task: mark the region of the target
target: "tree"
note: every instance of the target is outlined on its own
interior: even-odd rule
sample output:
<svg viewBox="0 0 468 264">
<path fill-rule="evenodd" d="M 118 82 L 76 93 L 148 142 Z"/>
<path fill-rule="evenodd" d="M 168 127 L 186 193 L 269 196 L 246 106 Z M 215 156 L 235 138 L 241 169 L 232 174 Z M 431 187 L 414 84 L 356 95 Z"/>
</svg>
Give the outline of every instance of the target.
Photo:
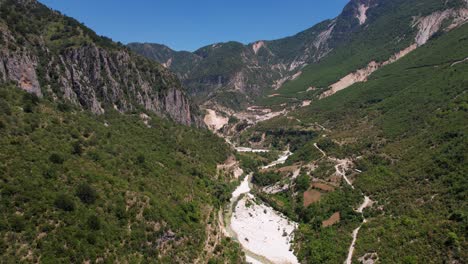
<svg viewBox="0 0 468 264">
<path fill-rule="evenodd" d="M 296 180 L 296 190 L 299 192 L 303 192 L 307 190 L 309 188 L 310 184 L 310 176 L 309 176 L 306 174 L 301 174 Z"/>
<path fill-rule="evenodd" d="M 145 162 L 145 156 L 143 154 L 139 154 L 137 157 L 137 163 L 140 164 L 144 164 Z"/>
<path fill-rule="evenodd" d="M 56 164 L 62 164 L 64 161 L 64 159 L 60 154 L 56 153 L 52 153 L 49 157 L 49 161 Z"/>
<path fill-rule="evenodd" d="M 76 195 L 83 203 L 88 204 L 92 204 L 96 201 L 97 197 L 97 193 L 90 185 L 86 183 L 83 183 L 78 186 L 76 191 Z"/>
<path fill-rule="evenodd" d="M 87 223 L 89 228 L 92 230 L 99 230 L 101 227 L 101 222 L 99 218 L 95 215 L 90 215 L 92 216 L 88 217 Z"/>
<path fill-rule="evenodd" d="M 56 207 L 65 211 L 73 211 L 75 208 L 75 204 L 72 198 L 69 196 L 65 194 L 59 194 L 56 198 L 54 203 Z"/>
<path fill-rule="evenodd" d="M 73 143 L 72 148 L 73 148 L 72 150 L 72 154 L 80 156 L 83 152 L 83 148 L 82 147 L 81 142 L 77 141 Z"/>
<path fill-rule="evenodd" d="M 15 214 L 11 220 L 11 229 L 15 232 L 20 232 L 24 230 L 25 228 L 25 222 L 23 216 L 16 215 Z"/>
</svg>

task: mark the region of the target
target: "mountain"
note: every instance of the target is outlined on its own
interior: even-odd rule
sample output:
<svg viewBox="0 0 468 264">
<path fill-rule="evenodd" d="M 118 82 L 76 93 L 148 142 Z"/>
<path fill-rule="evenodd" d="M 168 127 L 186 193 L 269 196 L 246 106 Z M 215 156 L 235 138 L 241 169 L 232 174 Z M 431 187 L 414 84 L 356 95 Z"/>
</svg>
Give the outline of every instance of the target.
<svg viewBox="0 0 468 264">
<path fill-rule="evenodd" d="M 374 1 L 375 6 L 366 9 L 366 19 L 359 30 L 354 33 L 352 37 L 341 46 L 336 48 L 327 56 L 317 63 L 306 66 L 299 77 L 286 83 L 276 93 L 278 98 L 268 98 L 262 102 L 267 105 L 289 102 L 300 102 L 304 100 L 314 100 L 326 97 L 357 82 L 364 82 L 375 71 L 383 66 L 393 63 L 425 44 L 429 40 L 466 23 L 468 19 L 468 5 L 466 1 L 410 0 L 400 1 Z M 363 6 L 359 3 L 354 6 Z"/>
<path fill-rule="evenodd" d="M 0 263 L 32 262 L 37 263 L 97 263 L 101 262 L 136 263 L 243 263 L 243 254 L 238 245 L 223 235 L 222 222 L 218 216 L 229 199 L 237 181 L 232 174 L 218 167 L 234 154 L 229 146 L 202 126 L 197 107 L 191 103 L 176 76 L 158 64 L 133 53 L 123 46 L 95 33 L 72 18 L 66 17 L 33 0 L 0 0 L 0 178 Z"/>
<path fill-rule="evenodd" d="M 240 137 L 242 145 L 253 144 L 261 148 L 289 149 L 294 153 L 282 167 L 254 172 L 253 179 L 260 186 L 258 197 L 300 224 L 295 234 L 295 251 L 301 263 L 341 263 L 347 259 L 352 263 L 463 263 L 468 257 L 466 251 L 467 245 L 468 209 L 466 201 L 468 186 L 467 176 L 468 104 L 468 23 L 448 31 L 441 31 L 421 46 L 399 60 L 376 69 L 365 82 L 357 82 L 344 89 L 288 113 L 257 124 L 244 131 Z M 296 179 L 287 173 L 298 169 Z M 447 21 L 446 26 L 454 21 Z"/>
<path fill-rule="evenodd" d="M 218 212 L 229 199 L 234 185 L 233 178 L 228 174 L 218 174 L 217 165 L 222 163 L 233 153 L 225 143 L 207 130 L 179 125 L 155 115 L 123 114 L 111 109 L 98 116 L 74 104 L 40 99 L 11 84 L 0 86 L 0 169 L 1 173 L 0 182 L 0 254 L 2 263 L 32 262 L 51 263 L 115 262 L 182 263 L 217 261 L 221 263 L 241 263 L 242 255 L 238 245 L 222 236 L 221 224 L 218 219 Z"/>
<path fill-rule="evenodd" d="M 380 63 L 400 57 L 426 42 L 428 38 L 443 28 L 453 28 L 466 21 L 466 1 L 456 0 L 445 1 L 435 0 L 397 0 L 393 1 L 373 0 L 352 0 L 345 7 L 340 15 L 333 19 L 324 21 L 308 29 L 293 36 L 273 41 L 259 41 L 246 45 L 237 42 L 219 43 L 204 47 L 192 53 L 186 52 L 176 52 L 163 45 L 131 43 L 129 48 L 149 58 L 163 63 L 180 77 L 184 86 L 199 102 L 218 106 L 219 110 L 241 110 L 252 104 L 271 105 L 279 105 L 283 103 L 300 103 L 303 99 L 317 99 L 330 86 L 349 74 L 367 67 L 372 61 Z M 446 25 L 450 19 L 454 24 Z M 376 68 L 373 64 L 368 67 Z"/>
<path fill-rule="evenodd" d="M 279 262 L 287 259 L 294 263 L 464 263 L 468 256 L 467 154 L 468 130 L 468 2 L 464 0 L 351 0 L 337 18 L 325 21 L 289 38 L 245 44 L 232 42 L 210 45 L 193 52 L 176 52 L 163 45 L 133 43 L 127 47 L 100 36 L 81 24 L 33 0 L 0 0 L 0 262 L 89 263 L 242 263 L 253 260 Z M 222 138 L 203 128 L 197 104 L 208 110 L 204 120 Z"/>
<path fill-rule="evenodd" d="M 127 48 L 104 37 L 97 36 L 93 31 L 71 18 L 62 15 L 33 0 L 2 0 L 0 25 L 1 29 L 0 42 L 0 80 L 4 82 L 13 81 L 23 89 L 37 95 L 71 102 L 100 115 L 111 108 L 121 112 L 146 111 L 156 113 L 161 116 L 166 116 L 184 125 L 201 125 L 198 110 L 190 101 L 176 76 L 157 63 L 148 60 L 131 52 Z"/>
</svg>

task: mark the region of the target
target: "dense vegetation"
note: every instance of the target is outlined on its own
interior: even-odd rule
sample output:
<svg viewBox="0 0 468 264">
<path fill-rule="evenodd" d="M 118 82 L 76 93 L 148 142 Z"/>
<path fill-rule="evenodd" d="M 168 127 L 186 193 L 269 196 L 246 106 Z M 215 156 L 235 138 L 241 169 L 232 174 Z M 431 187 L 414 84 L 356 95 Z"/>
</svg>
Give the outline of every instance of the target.
<svg viewBox="0 0 468 264">
<path fill-rule="evenodd" d="M 357 30 L 350 36 L 346 38 L 340 37 L 342 41 L 332 40 L 332 42 L 340 43 L 329 54 L 317 63 L 313 63 L 304 68 L 300 77 L 283 85 L 281 89 L 270 92 L 280 95 L 273 97 L 267 97 L 259 99 L 259 103 L 270 105 L 280 104 L 286 102 L 295 102 L 302 99 L 313 99 L 329 86 L 348 74 L 358 69 L 363 68 L 371 61 L 382 62 L 388 60 L 392 55 L 414 43 L 417 27 L 411 27 L 415 16 L 424 17 L 436 11 L 459 7 L 466 4 L 458 0 L 445 1 L 433 0 L 394 0 L 392 1 L 379 1 L 377 7 L 369 9 L 365 26 Z M 310 87 L 317 87 L 315 91 L 304 92 Z"/>
<path fill-rule="evenodd" d="M 58 62 L 67 52 L 84 47 L 97 47 L 115 55 L 122 51 L 133 59 L 134 71 L 125 71 L 126 81 L 137 83 L 136 75 L 152 80 L 150 89 L 157 91 L 180 84 L 176 77 L 157 64 L 130 53 L 120 44 L 99 36 L 80 23 L 33 1 L 0 0 L 0 27 L 5 28 L 0 37 L 1 49 L 15 55 L 32 52 L 38 60 L 37 74 L 45 97 L 41 99 L 21 91 L 11 83 L 0 84 L 0 250 L 1 262 L 139 262 L 186 263 L 198 261 L 212 263 L 243 263 L 238 244 L 220 235 L 218 210 L 229 201 L 234 184 L 228 176 L 217 173 L 216 166 L 232 154 L 223 140 L 206 131 L 177 125 L 148 113 L 140 106 L 130 107 L 124 116 L 107 105 L 106 114 L 96 116 L 63 101 L 60 81 L 66 67 Z M 353 230 L 366 218 L 358 237 L 353 261 L 372 252 L 383 263 L 463 263 L 468 257 L 468 177 L 467 157 L 468 153 L 468 60 L 468 24 L 448 33 L 440 31 L 426 44 L 397 62 L 386 66 L 374 73 L 367 82 L 356 84 L 332 96 L 249 128 L 238 138 L 241 144 L 257 143 L 276 150 L 268 153 L 239 153 L 235 156 L 246 173 L 254 172 L 252 182 L 260 187 L 286 182 L 294 170 L 286 171 L 257 169 L 277 158 L 280 150 L 288 149 L 294 152 L 285 165 L 290 167 L 312 165 L 292 181 L 291 188 L 272 194 L 262 193 L 262 188 L 253 188 L 258 197 L 300 224 L 293 244 L 298 257 L 303 263 L 340 263 L 345 259 Z M 346 12 L 336 20 L 337 38 L 332 40 L 333 51 L 321 60 L 306 67 L 299 78 L 286 84 L 278 91 L 279 95 L 259 102 L 268 105 L 313 98 L 326 87 L 348 73 L 366 65 L 370 60 L 383 61 L 414 42 L 415 27 L 410 27 L 415 15 L 424 16 L 438 10 L 459 6 L 467 1 L 411 0 L 383 1 L 369 11 L 366 26 L 358 30 L 356 17 L 346 21 Z M 178 53 L 179 56 L 203 61 L 187 81 L 203 100 L 215 99 L 218 103 L 238 110 L 247 104 L 248 96 L 231 90 L 212 91 L 210 85 L 221 88 L 232 84 L 233 76 L 246 66 L 243 55 L 253 52 L 250 46 L 229 42 L 203 48 L 194 53 Z M 326 21 L 293 37 L 267 43 L 270 49 L 259 50 L 258 60 L 268 60 L 271 50 L 286 60 L 293 60 L 316 35 L 330 25 L 331 21 Z M 256 96 L 264 84 L 274 77 L 261 69 L 236 77 L 250 79 L 250 86 L 243 87 Z M 351 188 L 335 174 L 335 160 L 346 158 L 353 162 L 356 167 L 345 172 L 353 181 L 355 188 Z M 363 194 L 370 196 L 375 203 L 361 214 L 354 211 L 362 201 Z M 91 87 L 106 88 L 112 76 L 104 75 L 102 82 Z M 184 71 L 192 69 L 192 64 L 185 61 L 178 66 Z M 123 89 L 123 99 L 131 98 L 132 89 Z M 143 111 L 150 116 L 146 125 L 140 115 Z M 310 93 L 303 92 L 311 86 L 319 88 Z"/>
<path fill-rule="evenodd" d="M 0 253 L 2 262 L 11 263 L 21 260 L 29 262 L 41 261 L 45 263 L 94 261 L 101 259 L 110 262 L 189 262 L 198 257 L 208 257 L 203 252 L 205 239 L 212 234 L 207 233 L 206 226 L 217 219 L 217 210 L 229 199 L 232 186 L 227 178 L 217 178 L 216 164 L 222 163 L 229 153 L 229 149 L 221 140 L 207 131 L 179 126 L 151 115 L 150 129 L 144 124 L 138 115 L 123 115 L 115 111 L 99 116 L 77 110 L 73 106 L 61 103 L 56 104 L 21 91 L 12 85 L 0 87 L 0 196 Z M 226 261 L 239 262 L 239 247 L 224 239 L 217 246 L 211 262 Z"/>
<path fill-rule="evenodd" d="M 355 85 L 328 98 L 315 102 L 310 106 L 288 114 L 300 120 L 292 123 L 283 117 L 268 121 L 260 127 L 268 127 L 272 124 L 283 130 L 306 130 L 316 127 L 317 122 L 327 129 L 317 132 L 328 137 L 312 139 L 330 156 L 353 158 L 357 169 L 362 171 L 355 179 L 354 184 L 358 193 L 342 187 L 323 196 L 321 200 L 305 209 L 301 209 L 301 197 L 286 192 L 262 197 L 273 205 L 301 223 L 296 238 L 299 259 L 308 263 L 337 263 L 344 260 L 351 238 L 350 233 L 361 221 L 352 209 L 363 200 L 359 192 L 369 195 L 376 203 L 363 213 L 368 222 L 362 226 L 357 242 L 354 261 L 368 253 L 377 253 L 380 263 L 435 263 L 462 262 L 466 259 L 468 216 L 467 192 L 468 188 L 467 145 L 468 98 L 466 92 L 468 85 L 468 64 L 464 60 L 468 51 L 468 25 L 434 38 L 430 42 L 396 63 L 387 66 L 378 71 L 366 82 Z M 309 142 L 297 150 L 294 162 L 310 162 L 321 158 Z M 341 212 L 340 224 L 322 228 L 319 222 L 336 210 Z M 319 161 L 319 166 L 311 175 L 319 179 L 334 172 L 332 165 Z M 244 138 L 251 137 L 253 129 L 246 132 Z M 305 184 L 296 183 L 296 188 Z"/>
<path fill-rule="evenodd" d="M 108 38 L 97 35 L 94 31 L 75 20 L 50 9 L 35 0 L 0 0 L 0 52 L 3 62 L 0 73 L 1 81 L 15 80 L 22 89 L 30 85 L 36 94 L 41 94 L 47 97 L 71 102 L 95 113 L 102 113 L 107 108 L 117 109 L 122 112 L 129 112 L 136 109 L 147 110 L 162 116 L 170 118 L 180 123 L 190 125 L 200 125 L 199 109 L 190 102 L 176 75 L 167 70 L 160 64 L 133 53 L 125 46 Z M 180 110 L 175 112 L 174 107 Z"/>
<path fill-rule="evenodd" d="M 72 18 L 61 15 L 58 11 L 53 12 L 47 7 L 29 0 L 23 3 L 13 0 L 0 0 L 0 7 L 1 19 L 14 31 L 22 36 L 18 39 L 20 46 L 30 42 L 38 46 L 40 41 L 37 37 L 45 34 L 45 41 L 59 51 L 63 51 L 65 49 L 73 46 L 77 47 L 90 44 L 96 44 L 102 47 L 111 49 L 120 48 L 125 48 L 122 44 L 113 42 L 112 40 L 104 36 L 99 36 L 93 31 L 76 20 Z"/>
</svg>

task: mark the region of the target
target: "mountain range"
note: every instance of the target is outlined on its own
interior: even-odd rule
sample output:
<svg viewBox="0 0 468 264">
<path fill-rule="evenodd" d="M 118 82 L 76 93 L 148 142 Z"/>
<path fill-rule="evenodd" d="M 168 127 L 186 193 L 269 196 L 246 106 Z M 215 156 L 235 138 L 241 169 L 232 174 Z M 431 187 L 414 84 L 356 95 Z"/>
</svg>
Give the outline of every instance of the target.
<svg viewBox="0 0 468 264">
<path fill-rule="evenodd" d="M 364 80 L 369 73 L 384 64 L 398 59 L 423 44 L 436 33 L 449 30 L 465 22 L 467 15 L 466 1 L 412 0 L 380 1 L 376 0 L 353 0 L 348 3 L 338 17 L 324 21 L 308 29 L 293 36 L 271 41 L 259 41 L 246 45 L 236 42 L 218 43 L 201 48 L 194 52 L 177 52 L 164 45 L 147 43 L 132 43 L 127 46 L 141 55 L 159 62 L 176 73 L 188 91 L 199 103 L 225 110 L 232 109 L 237 111 L 253 104 L 266 104 L 297 103 L 303 99 L 316 99 L 323 95 L 328 88 L 334 86 L 328 94 L 347 85 L 351 79 Z M 357 71 L 359 76 L 346 76 Z M 341 78 L 347 78 L 337 85 Z"/>
<path fill-rule="evenodd" d="M 34 0 L 0 0 L 0 219 L 0 263 L 245 263 L 250 260 L 265 263 L 464 263 L 468 258 L 467 156 L 468 152 L 468 0 L 351 0 L 336 18 L 325 20 L 293 36 L 275 40 L 261 40 L 246 44 L 233 41 L 208 45 L 193 52 L 175 51 L 163 44 L 145 43 L 123 44 L 99 35 L 81 23 Z M 272 233 L 279 239 L 269 242 Z"/>
</svg>

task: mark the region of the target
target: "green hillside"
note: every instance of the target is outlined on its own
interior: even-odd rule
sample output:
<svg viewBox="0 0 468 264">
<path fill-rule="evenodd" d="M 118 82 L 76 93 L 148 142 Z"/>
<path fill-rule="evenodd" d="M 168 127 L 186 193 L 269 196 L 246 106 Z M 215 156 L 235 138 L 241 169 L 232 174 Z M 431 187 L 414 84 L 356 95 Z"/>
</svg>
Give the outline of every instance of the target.
<svg viewBox="0 0 468 264">
<path fill-rule="evenodd" d="M 232 186 L 227 178 L 217 178 L 216 165 L 226 159 L 230 151 L 223 141 L 207 131 L 176 125 L 150 114 L 149 129 L 137 114 L 128 115 L 112 112 L 99 116 L 79 110 L 71 105 L 61 103 L 56 104 L 21 91 L 13 86 L 1 86 L 0 91 L 0 170 L 1 174 L 0 187 L 0 254 L 3 263 L 30 262 L 55 263 L 59 262 L 80 263 L 90 260 L 102 259 L 108 262 L 154 262 L 158 260 L 163 263 L 189 262 L 196 258 L 206 258 L 204 245 L 211 233 L 207 232 L 207 226 L 216 225 L 217 211 L 229 199 Z M 225 259 L 231 262 L 239 261 L 239 248 L 225 240 L 216 242 L 219 246 L 213 259 Z"/>
<path fill-rule="evenodd" d="M 467 4 L 462 1 L 454 0 L 450 1 L 428 0 L 397 0 L 395 1 L 381 1 L 376 8 L 370 10 L 365 26 L 356 31 L 339 45 L 334 48 L 328 55 L 318 62 L 309 65 L 304 68 L 300 77 L 285 83 L 279 90 L 265 92 L 268 94 L 272 93 L 280 94 L 276 97 L 259 99 L 259 103 L 268 105 L 307 99 L 314 99 L 332 84 L 348 74 L 364 67 L 371 61 L 382 62 L 387 60 L 394 54 L 413 44 L 418 29 L 413 23 L 416 18 L 427 16 L 435 12 L 453 8 L 457 9 Z M 315 87 L 314 92 L 305 92 L 310 87 Z M 450 20 L 448 18 L 445 24 L 449 24 Z"/>
<path fill-rule="evenodd" d="M 244 140 L 263 132 L 286 131 L 297 134 L 303 131 L 314 131 L 320 135 L 307 144 L 296 144 L 296 154 L 289 162 L 304 162 L 316 161 L 318 168 L 305 178 L 306 184 L 311 178 L 324 179 L 335 170 L 325 161 L 311 143 L 315 142 L 331 156 L 351 159 L 361 173 L 349 172 L 357 191 L 350 190 L 343 181 L 337 190 L 324 196 L 320 201 L 306 208 L 302 204 L 302 197 L 289 192 L 272 195 L 263 194 L 264 199 L 301 223 L 297 236 L 297 248 L 299 256 L 305 263 L 337 263 L 346 258 L 347 249 L 351 242 L 350 232 L 362 221 L 353 211 L 362 201 L 359 192 L 364 193 L 377 203 L 365 211 L 364 215 L 368 221 L 361 229 L 357 242 L 354 261 L 368 253 L 377 253 L 380 263 L 433 263 L 462 262 L 467 259 L 466 250 L 468 243 L 466 230 L 468 226 L 467 179 L 468 168 L 467 164 L 468 98 L 466 93 L 468 85 L 468 65 L 465 59 L 468 53 L 468 26 L 466 25 L 447 34 L 433 39 L 427 44 L 396 63 L 387 66 L 376 72 L 368 82 L 356 84 L 330 97 L 314 102 L 310 106 L 288 114 L 293 119 L 277 118 L 266 122 L 245 132 Z M 319 223 L 337 211 L 341 213 L 341 219 L 339 223 L 330 227 L 320 227 Z M 316 123 L 324 126 L 327 130 L 317 130 Z M 303 185 L 298 178 L 296 189 Z M 273 137 L 264 142 L 276 142 Z"/>
</svg>

